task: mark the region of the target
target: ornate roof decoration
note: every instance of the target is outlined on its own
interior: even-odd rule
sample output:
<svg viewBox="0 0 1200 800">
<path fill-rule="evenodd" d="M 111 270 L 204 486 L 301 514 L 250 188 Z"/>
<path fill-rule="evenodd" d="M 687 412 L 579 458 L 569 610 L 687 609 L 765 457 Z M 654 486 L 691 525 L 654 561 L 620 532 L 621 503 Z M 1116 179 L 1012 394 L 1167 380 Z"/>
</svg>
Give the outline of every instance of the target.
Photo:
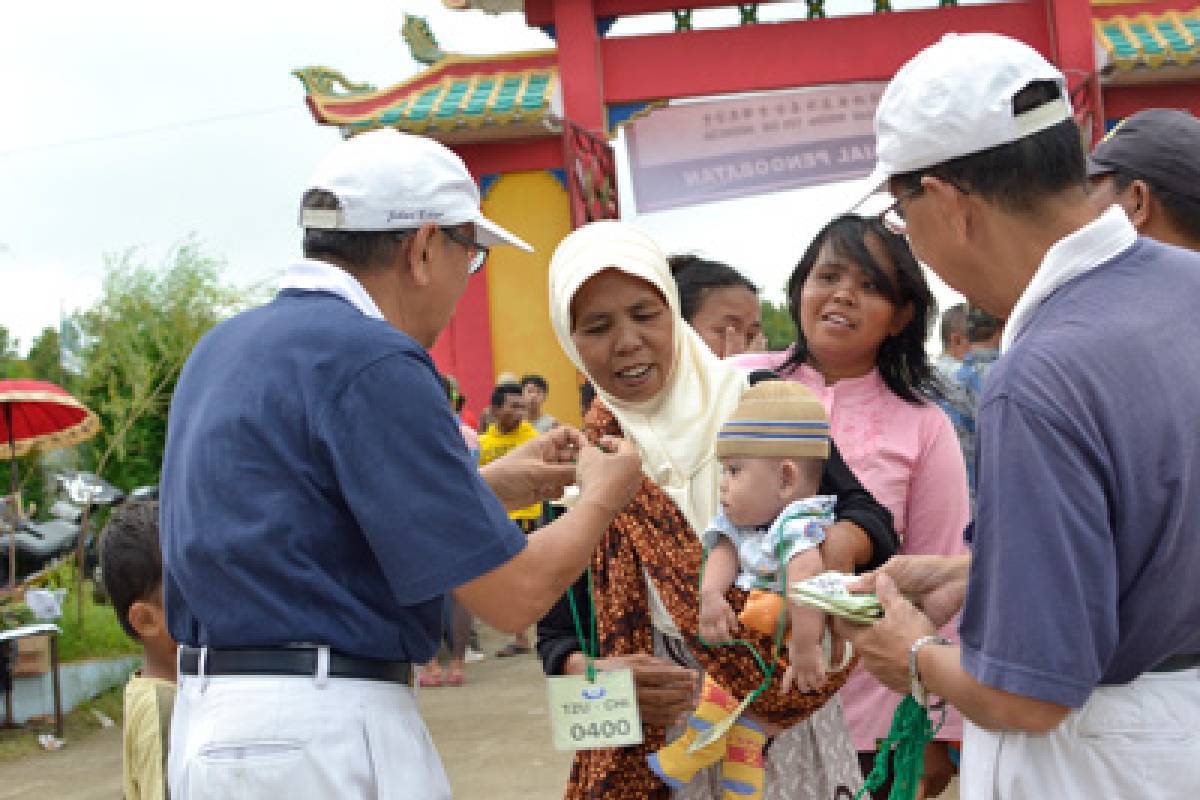
<svg viewBox="0 0 1200 800">
<path fill-rule="evenodd" d="M 448 143 L 456 143 L 557 134 L 557 121 L 561 117 L 556 53 L 552 50 L 488 56 L 472 56 L 443 53 L 424 19 L 406 15 L 402 32 L 416 60 L 431 65 L 415 77 L 378 91 L 372 85 L 351 83 L 340 72 L 324 67 L 311 67 L 293 71 L 307 91 L 306 101 L 317 123 L 340 126 L 344 136 L 379 127 L 393 127 L 406 132 L 424 134 Z"/>
<path fill-rule="evenodd" d="M 1098 45 L 1099 66 L 1106 83 L 1138 83 L 1177 80 L 1193 80 L 1200 75 L 1200 6 L 1190 11 L 1168 11 L 1158 14 L 1118 15 L 1093 19 L 1094 34 Z"/>
<path fill-rule="evenodd" d="M 310 94 L 319 94 L 332 97 L 339 97 L 374 92 L 376 88 L 370 83 L 355 83 L 348 81 L 342 73 L 326 67 L 315 66 L 295 70 L 291 73 L 303 82 Z"/>
<path fill-rule="evenodd" d="M 446 56 L 445 52 L 440 48 L 429 24 L 425 18 L 405 13 L 401 32 L 402 36 L 408 45 L 411 54 L 414 60 L 427 65 L 432 65 Z"/>
</svg>

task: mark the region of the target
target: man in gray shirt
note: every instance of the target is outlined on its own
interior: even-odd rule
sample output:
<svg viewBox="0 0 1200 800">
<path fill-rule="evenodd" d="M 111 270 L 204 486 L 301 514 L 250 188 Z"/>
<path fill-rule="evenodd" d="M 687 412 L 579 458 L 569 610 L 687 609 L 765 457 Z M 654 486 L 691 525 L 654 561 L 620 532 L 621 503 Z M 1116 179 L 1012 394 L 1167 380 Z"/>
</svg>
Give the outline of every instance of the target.
<svg viewBox="0 0 1200 800">
<path fill-rule="evenodd" d="M 893 196 L 884 222 L 909 236 L 915 254 L 973 303 L 1006 320 L 999 359 L 987 377 L 977 419 L 978 511 L 968 557 L 898 557 L 863 584 L 877 590 L 886 615 L 872 627 L 841 625 L 869 670 L 891 687 L 926 703 L 931 693 L 955 705 L 966 719 L 960 789 L 962 800 L 1048 798 L 1194 798 L 1200 777 L 1200 601 L 1194 578 L 1200 571 L 1200 427 L 1195 416 L 1200 404 L 1200 319 L 1193 308 L 1200 293 L 1200 255 L 1139 236 L 1124 212 L 1115 206 L 1101 212 L 1087 203 L 1084 157 L 1063 74 L 1026 44 L 995 34 L 950 34 L 902 67 L 883 94 L 876 117 L 878 176 Z M 935 634 L 961 607 L 960 646 Z"/>
</svg>

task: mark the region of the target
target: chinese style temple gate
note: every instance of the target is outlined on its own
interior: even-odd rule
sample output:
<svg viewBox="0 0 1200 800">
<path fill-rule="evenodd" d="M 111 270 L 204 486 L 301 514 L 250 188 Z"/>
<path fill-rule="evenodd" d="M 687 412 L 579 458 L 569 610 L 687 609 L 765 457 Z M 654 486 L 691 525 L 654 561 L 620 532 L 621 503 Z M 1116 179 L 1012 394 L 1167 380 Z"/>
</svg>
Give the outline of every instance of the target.
<svg viewBox="0 0 1200 800">
<path fill-rule="evenodd" d="M 558 44 L 555 50 L 468 57 L 441 51 L 423 19 L 407 17 L 403 33 L 415 58 L 429 66 L 419 75 L 383 90 L 349 81 L 334 70 L 311 68 L 295 71 L 308 91 L 307 102 L 318 123 L 338 126 L 345 136 L 384 125 L 437 138 L 457 151 L 480 182 L 485 213 L 535 245 L 535 255 L 500 247 L 489 256 L 489 267 L 471 280 L 453 321 L 432 351 L 440 369 L 457 376 L 473 410 L 485 405 L 498 372 L 540 372 L 552 383 L 549 411 L 564 420 L 577 421 L 576 372 L 559 350 L 547 317 L 546 269 L 555 245 L 571 228 L 591 219 L 616 216 L 615 169 L 606 141 L 625 120 L 670 99 L 889 79 L 906 60 L 946 32 L 992 31 L 1021 39 L 1045 54 L 1067 74 L 1078 119 L 1090 144 L 1114 121 L 1143 107 L 1178 107 L 1200 114 L 1200 9 L 1190 0 L 1132 3 L 1108 0 L 1030 0 L 958 7 L 950 0 L 926 10 L 891 11 L 890 0 L 873 0 L 876 13 L 825 19 L 824 0 L 806 0 L 809 19 L 758 24 L 756 2 L 730 8 L 730 28 L 691 30 L 691 10 L 732 5 L 716 0 L 442 0 L 448 7 L 523 13 L 528 24 L 545 29 Z M 617 17 L 667 11 L 675 13 L 675 32 L 625 37 L 605 35 Z"/>
</svg>

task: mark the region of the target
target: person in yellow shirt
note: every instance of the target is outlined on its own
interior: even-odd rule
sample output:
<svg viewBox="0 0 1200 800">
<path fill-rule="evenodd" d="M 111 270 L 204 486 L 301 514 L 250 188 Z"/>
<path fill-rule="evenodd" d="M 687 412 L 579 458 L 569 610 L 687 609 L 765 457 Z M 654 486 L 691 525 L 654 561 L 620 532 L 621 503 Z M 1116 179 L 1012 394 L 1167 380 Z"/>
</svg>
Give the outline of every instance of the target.
<svg viewBox="0 0 1200 800">
<path fill-rule="evenodd" d="M 159 540 L 158 505 L 157 501 L 130 501 L 117 509 L 106 524 L 101 539 L 101 568 L 105 585 L 120 623 L 127 633 L 143 645 L 144 667 L 129 678 L 124 694 L 123 781 L 125 800 L 164 800 L 167 796 L 165 765 L 169 747 L 169 734 L 176 690 L 176 644 L 167 630 L 162 597 L 162 566 Z"/>
<path fill-rule="evenodd" d="M 492 421 L 480 437 L 480 465 L 484 466 L 498 459 L 517 447 L 539 436 L 535 428 L 525 419 L 525 403 L 521 386 L 515 382 L 498 384 L 493 391 L 490 407 Z M 509 511 L 508 515 L 528 534 L 535 530 L 542 515 L 542 505 L 538 503 L 527 507 Z M 527 632 L 520 632 L 513 641 L 496 653 L 497 657 L 508 657 L 532 652 Z"/>
</svg>

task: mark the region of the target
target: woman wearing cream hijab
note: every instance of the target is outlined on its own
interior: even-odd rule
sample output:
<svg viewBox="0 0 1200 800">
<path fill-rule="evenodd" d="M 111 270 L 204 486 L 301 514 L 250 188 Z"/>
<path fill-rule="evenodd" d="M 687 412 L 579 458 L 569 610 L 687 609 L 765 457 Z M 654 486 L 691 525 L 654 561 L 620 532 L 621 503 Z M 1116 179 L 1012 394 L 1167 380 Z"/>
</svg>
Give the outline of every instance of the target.
<svg viewBox="0 0 1200 800">
<path fill-rule="evenodd" d="M 591 563 L 600 668 L 634 670 L 645 729 L 643 746 L 578 752 L 567 791 L 567 798 L 669 798 L 672 792 L 646 768 L 646 754 L 663 745 L 666 726 L 690 708 L 696 686 L 697 662 L 735 695 L 743 698 L 762 681 L 761 671 L 743 648 L 705 648 L 697 639 L 698 583 L 702 552 L 696 531 L 702 531 L 717 508 L 719 470 L 714 449 L 717 430 L 731 413 L 747 384 L 744 374 L 716 358 L 680 315 L 677 291 L 664 255 L 650 238 L 622 222 L 591 223 L 568 236 L 557 248 L 550 267 L 550 308 L 553 327 L 565 352 L 596 387 L 597 399 L 584 423 L 588 435 L 620 434 L 637 444 L 645 475 L 641 491 L 610 528 Z M 834 797 L 840 786 L 856 788 L 862 781 L 837 702 L 826 703 L 846 679 L 843 672 L 834 674 L 822 692 L 812 695 L 767 691 L 749 709 L 777 732 L 786 729 L 769 751 L 766 797 L 775 798 Z M 539 627 L 539 651 L 548 674 L 582 673 L 584 666 L 567 602 L 560 602 Z M 830 529 L 826 563 L 849 570 L 855 560 L 880 562 L 892 553 L 872 551 L 871 540 L 849 520 Z M 839 495 L 838 519 L 853 520 L 856 505 L 878 506 L 853 480 L 823 482 L 821 491 Z M 716 797 L 720 793 L 715 776 L 700 776 L 675 796 Z M 572 590 L 584 619 L 593 605 L 584 578 Z M 762 653 L 772 644 L 765 637 L 756 643 Z"/>
</svg>

